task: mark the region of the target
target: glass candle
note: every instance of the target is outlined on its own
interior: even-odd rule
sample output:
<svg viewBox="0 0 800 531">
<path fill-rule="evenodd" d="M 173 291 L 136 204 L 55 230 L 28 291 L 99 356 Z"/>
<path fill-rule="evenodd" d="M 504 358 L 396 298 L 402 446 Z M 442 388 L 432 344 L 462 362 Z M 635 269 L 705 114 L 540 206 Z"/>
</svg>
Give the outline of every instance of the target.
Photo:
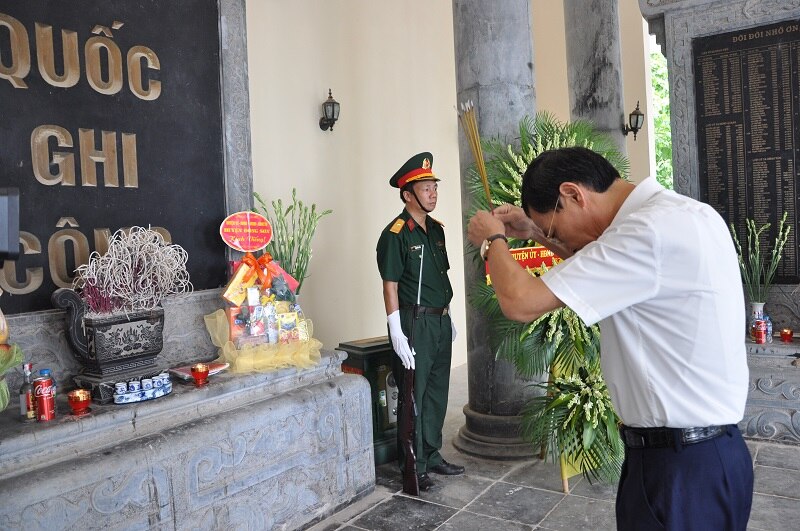
<svg viewBox="0 0 800 531">
<path fill-rule="evenodd" d="M 90 411 L 89 405 L 91 402 L 91 394 L 89 390 L 83 389 L 77 389 L 67 393 L 68 403 L 72 411 L 72 415 L 82 415 Z"/>
<path fill-rule="evenodd" d="M 783 328 L 780 333 L 781 341 L 784 342 L 789 343 L 793 342 L 793 330 L 789 328 Z"/>
<path fill-rule="evenodd" d="M 199 363 L 191 366 L 191 373 L 195 381 L 196 386 L 206 385 L 209 371 L 209 368 L 207 364 L 203 363 Z"/>
</svg>

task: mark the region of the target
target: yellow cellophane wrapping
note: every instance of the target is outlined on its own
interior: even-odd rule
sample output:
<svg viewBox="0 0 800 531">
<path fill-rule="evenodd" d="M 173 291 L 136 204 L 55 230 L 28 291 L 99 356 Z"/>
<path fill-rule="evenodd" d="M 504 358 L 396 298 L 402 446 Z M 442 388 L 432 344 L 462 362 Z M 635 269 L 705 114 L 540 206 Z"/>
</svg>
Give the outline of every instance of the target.
<svg viewBox="0 0 800 531">
<path fill-rule="evenodd" d="M 213 344 L 219 348 L 219 357 L 217 361 L 230 363 L 230 371 L 240 373 L 265 372 L 288 367 L 304 368 L 311 367 L 318 364 L 321 358 L 320 354 L 321 342 L 313 337 L 313 326 L 311 320 L 305 319 L 308 330 L 308 340 L 277 344 L 264 343 L 255 345 L 247 345 L 240 349 L 236 348 L 235 344 L 229 340 L 229 322 L 224 310 L 220 309 L 213 313 L 204 316 L 205 324 Z"/>
</svg>

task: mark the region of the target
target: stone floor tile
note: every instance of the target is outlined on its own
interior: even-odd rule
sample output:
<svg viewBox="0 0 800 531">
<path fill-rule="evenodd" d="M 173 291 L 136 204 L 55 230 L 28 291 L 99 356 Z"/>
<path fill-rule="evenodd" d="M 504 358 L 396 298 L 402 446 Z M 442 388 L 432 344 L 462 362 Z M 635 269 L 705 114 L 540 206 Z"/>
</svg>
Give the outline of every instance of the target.
<svg viewBox="0 0 800 531">
<path fill-rule="evenodd" d="M 527 462 L 524 461 L 508 461 L 484 459 L 467 455 L 460 452 L 448 444 L 443 448 L 442 453 L 445 459 L 451 462 L 465 466 L 467 474 L 471 476 L 495 480 L 500 479 L 511 471 Z"/>
<path fill-rule="evenodd" d="M 388 500 L 350 523 L 357 528 L 373 531 L 393 531 L 432 530 L 436 529 L 456 513 L 456 509 L 428 502 L 418 498 L 400 495 L 394 495 Z"/>
<path fill-rule="evenodd" d="M 800 500 L 800 470 L 793 470 L 782 468 L 776 468 L 756 465 L 754 469 L 754 492 L 793 498 Z M 797 526 L 800 527 L 800 521 Z"/>
<path fill-rule="evenodd" d="M 786 445 L 768 444 L 762 444 L 759 448 L 755 464 L 780 468 L 784 468 L 796 470 L 800 470 L 800 446 L 796 445 L 792 446 Z"/>
<path fill-rule="evenodd" d="M 616 497 L 618 485 L 614 484 L 602 483 L 594 479 L 592 484 L 584 478 L 574 486 L 570 485 L 570 494 L 577 495 L 600 500 L 610 501 L 614 501 Z M 577 478 L 570 478 L 570 483 Z"/>
<path fill-rule="evenodd" d="M 467 511 L 521 523 L 536 525 L 566 496 L 562 494 L 503 482 L 497 482 L 470 504 L 465 507 Z"/>
<path fill-rule="evenodd" d="M 748 526 L 748 530 L 754 531 L 756 530 L 773 531 L 793 529 L 797 529 L 796 525 L 800 520 L 800 503 L 795 499 L 759 494 L 754 494 L 751 514 Z"/>
<path fill-rule="evenodd" d="M 333 515 L 311 527 L 306 531 L 332 531 L 337 529 L 349 521 L 357 517 L 361 514 L 369 510 L 390 497 L 394 493 L 382 486 L 378 485 L 373 492 L 349 505 Z"/>
<path fill-rule="evenodd" d="M 388 463 L 376 467 L 376 485 L 382 487 L 390 492 L 397 493 L 402 491 L 402 475 L 397 465 L 393 463 Z"/>
<path fill-rule="evenodd" d="M 430 491 L 423 493 L 422 499 L 458 509 L 461 509 L 473 500 L 489 487 L 493 482 L 493 480 L 477 477 L 473 477 L 468 474 L 453 476 L 445 476 L 433 474 L 430 475 L 436 484 Z"/>
<path fill-rule="evenodd" d="M 545 460 L 536 459 L 512 471 L 501 479 L 506 482 L 524 486 L 544 489 L 556 492 L 563 492 L 560 466 L 556 463 L 552 463 L 549 459 Z M 580 474 L 569 479 L 570 489 L 578 485 L 583 479 Z"/>
<path fill-rule="evenodd" d="M 566 531 L 583 530 L 601 531 L 606 530 L 612 531 L 616 530 L 615 504 L 609 501 L 586 498 L 578 496 L 567 496 L 542 522 L 542 527 L 553 530 L 562 530 Z"/>
<path fill-rule="evenodd" d="M 465 418 L 463 412 L 463 407 L 459 408 L 454 408 L 448 407 L 446 416 L 443 427 L 443 433 L 457 434 L 461 427 L 465 425 Z M 451 402 L 453 399 L 451 396 L 450 398 Z"/>
<path fill-rule="evenodd" d="M 309 528 L 309 531 L 336 531 L 341 528 L 342 524 L 335 522 L 330 522 L 326 520 L 322 525 L 318 524 Z"/>
<path fill-rule="evenodd" d="M 461 511 L 436 530 L 439 531 L 529 531 L 533 529 L 533 526 L 494 518 L 465 511 Z"/>
</svg>

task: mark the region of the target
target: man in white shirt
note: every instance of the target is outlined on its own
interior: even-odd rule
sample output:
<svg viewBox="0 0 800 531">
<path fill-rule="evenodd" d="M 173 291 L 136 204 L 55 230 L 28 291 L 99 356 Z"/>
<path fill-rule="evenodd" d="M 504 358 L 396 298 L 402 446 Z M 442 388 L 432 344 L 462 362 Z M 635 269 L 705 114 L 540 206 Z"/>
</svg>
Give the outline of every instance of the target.
<svg viewBox="0 0 800 531">
<path fill-rule="evenodd" d="M 522 208 L 504 205 L 491 212 L 480 211 L 469 221 L 468 236 L 473 245 L 481 245 L 503 313 L 509 318 L 527 323 L 552 310 L 567 305 L 588 324 L 600 324 L 602 369 L 615 409 L 622 422 L 621 432 L 626 451 L 617 497 L 617 529 L 746 529 L 752 500 L 753 474 L 751 457 L 736 425 L 742 419 L 749 382 L 744 341 L 744 300 L 735 249 L 724 221 L 710 206 L 664 189 L 652 177 L 635 186 L 624 180 L 603 157 L 586 148 L 564 148 L 543 153 L 530 164 L 522 180 Z M 565 259 L 540 278 L 531 276 L 514 261 L 508 250 L 506 236 L 538 241 Z"/>
</svg>

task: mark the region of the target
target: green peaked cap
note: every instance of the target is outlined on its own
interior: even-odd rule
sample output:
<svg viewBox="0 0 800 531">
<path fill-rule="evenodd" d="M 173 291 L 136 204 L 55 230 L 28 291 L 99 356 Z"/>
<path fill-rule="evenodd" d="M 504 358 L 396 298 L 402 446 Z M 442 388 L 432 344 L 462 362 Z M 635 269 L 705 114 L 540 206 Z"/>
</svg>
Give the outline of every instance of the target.
<svg viewBox="0 0 800 531">
<path fill-rule="evenodd" d="M 402 188 L 409 183 L 424 180 L 432 180 L 439 181 L 433 172 L 432 168 L 433 162 L 433 155 L 429 152 L 422 152 L 412 157 L 390 178 L 389 183 L 392 187 L 398 188 Z"/>
</svg>

